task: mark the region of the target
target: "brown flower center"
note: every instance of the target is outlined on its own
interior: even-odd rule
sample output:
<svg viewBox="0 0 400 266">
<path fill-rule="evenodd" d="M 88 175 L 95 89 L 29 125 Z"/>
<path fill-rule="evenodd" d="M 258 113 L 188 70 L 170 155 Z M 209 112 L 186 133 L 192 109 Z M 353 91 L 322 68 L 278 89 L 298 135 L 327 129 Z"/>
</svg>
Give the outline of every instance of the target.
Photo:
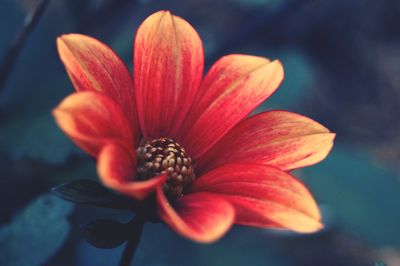
<svg viewBox="0 0 400 266">
<path fill-rule="evenodd" d="M 184 148 L 180 146 L 177 142 L 169 138 L 159 138 L 148 141 L 145 141 L 137 150 L 137 160 L 138 164 L 137 169 L 137 175 L 140 180 L 146 180 L 158 175 L 166 173 L 167 175 L 167 180 L 163 187 L 165 194 L 166 192 L 167 197 L 175 199 L 181 196 L 187 186 L 190 185 L 195 178 L 191 159 L 187 154 Z"/>
</svg>

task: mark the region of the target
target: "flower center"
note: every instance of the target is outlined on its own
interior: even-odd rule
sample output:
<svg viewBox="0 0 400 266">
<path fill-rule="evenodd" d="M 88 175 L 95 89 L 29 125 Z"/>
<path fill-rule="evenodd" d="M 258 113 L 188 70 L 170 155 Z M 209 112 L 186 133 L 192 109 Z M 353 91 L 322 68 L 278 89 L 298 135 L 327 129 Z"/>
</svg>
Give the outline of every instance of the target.
<svg viewBox="0 0 400 266">
<path fill-rule="evenodd" d="M 138 164 L 137 169 L 137 175 L 140 180 L 146 180 L 161 174 L 167 174 L 167 180 L 163 187 L 164 191 L 169 198 L 175 199 L 181 196 L 184 191 L 184 189 L 190 185 L 195 178 L 191 159 L 187 154 L 184 148 L 175 141 L 169 138 L 162 137 L 148 141 L 145 141 L 137 150 L 137 160 Z"/>
</svg>

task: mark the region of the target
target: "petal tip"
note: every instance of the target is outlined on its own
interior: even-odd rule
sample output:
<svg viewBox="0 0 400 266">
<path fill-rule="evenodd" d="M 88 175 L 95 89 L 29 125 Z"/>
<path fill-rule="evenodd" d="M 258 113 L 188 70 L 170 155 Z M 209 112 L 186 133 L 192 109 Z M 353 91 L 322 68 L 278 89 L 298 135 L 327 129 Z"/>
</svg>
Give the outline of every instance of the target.
<svg viewBox="0 0 400 266">
<path fill-rule="evenodd" d="M 58 106 L 54 108 L 51 110 L 52 117 L 53 116 L 55 119 L 57 116 L 58 111 L 59 113 Z"/>
<path fill-rule="evenodd" d="M 64 127 L 67 122 L 68 118 L 68 113 L 65 109 L 64 106 L 66 103 L 66 102 L 70 96 L 69 96 L 66 98 L 54 108 L 51 112 L 52 115 L 59 127 L 63 130 L 64 130 Z"/>
<path fill-rule="evenodd" d="M 330 152 L 333 148 L 335 139 L 336 139 L 336 133 L 328 132 L 330 133 L 326 133 L 326 153 L 325 157 L 322 158 L 322 160 L 326 157 L 327 157 Z"/>
<path fill-rule="evenodd" d="M 56 42 L 57 40 L 57 45 L 58 49 L 63 48 L 66 46 L 65 48 L 70 49 L 68 46 L 68 44 L 73 45 L 78 45 L 80 41 L 81 42 L 88 42 L 93 41 L 98 42 L 98 40 L 90 36 L 84 35 L 85 34 L 73 33 L 65 33 L 67 34 L 63 34 L 57 37 Z"/>
<path fill-rule="evenodd" d="M 56 44 L 58 52 L 61 56 L 63 49 L 65 49 L 66 43 L 65 45 L 65 40 L 67 37 L 67 35 L 65 34 L 58 36 L 56 40 Z"/>
<path fill-rule="evenodd" d="M 53 117 L 57 123 L 58 124 L 60 124 L 60 120 L 62 116 L 62 111 L 58 105 L 57 107 L 52 110 L 51 113 Z"/>
<path fill-rule="evenodd" d="M 56 38 L 58 48 L 61 48 L 62 45 L 66 45 L 66 43 L 74 38 L 75 38 L 80 34 L 68 33 L 67 34 L 63 34 L 57 37 L 57 40 Z"/>
<path fill-rule="evenodd" d="M 320 231 L 324 229 L 325 228 L 324 224 L 320 221 L 316 221 L 316 223 L 315 224 L 308 227 L 303 230 L 300 230 L 299 233 L 315 233 Z"/>
<path fill-rule="evenodd" d="M 148 180 L 139 181 L 135 179 L 136 172 L 135 171 L 135 160 L 134 155 L 131 151 L 117 143 L 110 143 L 102 148 L 98 157 L 97 164 L 97 172 L 103 185 L 126 196 L 140 200 L 143 200 L 159 186 L 166 181 L 167 175 L 160 175 Z"/>
<path fill-rule="evenodd" d="M 284 78 L 284 67 L 282 62 L 278 59 L 275 60 L 269 63 L 269 65 L 273 65 L 275 67 L 276 75 L 280 75 L 281 77 L 281 79 L 280 84 Z"/>
<path fill-rule="evenodd" d="M 159 214 L 162 220 L 166 223 L 179 234 L 193 241 L 204 244 L 214 242 L 222 238 L 233 225 L 235 216 L 235 211 L 233 207 L 229 202 L 214 194 L 208 193 L 199 193 L 189 194 L 181 198 L 177 205 L 178 209 L 176 211 L 174 208 L 168 201 L 163 192 L 161 187 L 157 187 L 157 201 L 159 210 Z M 186 211 L 186 209 L 190 209 L 192 211 Z"/>
</svg>

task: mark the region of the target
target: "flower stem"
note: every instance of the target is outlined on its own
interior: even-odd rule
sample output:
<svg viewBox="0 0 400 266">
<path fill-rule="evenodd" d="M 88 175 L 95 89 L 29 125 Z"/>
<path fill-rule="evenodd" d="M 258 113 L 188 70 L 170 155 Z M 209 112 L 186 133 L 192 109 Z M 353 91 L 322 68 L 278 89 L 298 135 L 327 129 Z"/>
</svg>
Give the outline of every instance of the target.
<svg viewBox="0 0 400 266">
<path fill-rule="evenodd" d="M 123 252 L 119 265 L 122 266 L 127 266 L 131 265 L 131 262 L 133 258 L 141 237 L 142 232 L 144 223 L 145 223 L 145 219 L 140 215 L 136 215 L 129 223 L 132 228 L 131 234 L 131 238 L 128 241 Z"/>
</svg>

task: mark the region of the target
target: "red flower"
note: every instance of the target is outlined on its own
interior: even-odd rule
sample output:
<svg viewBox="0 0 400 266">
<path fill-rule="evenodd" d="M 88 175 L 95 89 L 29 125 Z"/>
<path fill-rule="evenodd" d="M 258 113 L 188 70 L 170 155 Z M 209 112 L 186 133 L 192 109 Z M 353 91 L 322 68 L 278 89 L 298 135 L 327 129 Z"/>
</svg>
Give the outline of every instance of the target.
<svg viewBox="0 0 400 266">
<path fill-rule="evenodd" d="M 206 76 L 202 79 L 204 60 L 202 43 L 197 33 L 186 21 L 161 10 L 147 18 L 138 29 L 134 44 L 133 78 L 120 58 L 106 45 L 90 37 L 77 34 L 64 35 L 58 38 L 57 43 L 60 56 L 77 92 L 67 97 L 54 111 L 54 115 L 61 129 L 81 148 L 96 158 L 99 176 L 104 185 L 122 194 L 138 199 L 156 197 L 159 217 L 179 234 L 198 242 L 209 242 L 217 240 L 230 228 L 233 223 L 258 227 L 288 229 L 300 232 L 312 232 L 321 228 L 320 213 L 312 196 L 305 186 L 287 171 L 317 163 L 324 159 L 331 149 L 335 135 L 317 122 L 300 115 L 284 111 L 271 111 L 248 117 L 251 112 L 274 92 L 283 79 L 283 69 L 280 62 L 254 56 L 235 54 L 224 56 L 211 67 Z"/>
</svg>

